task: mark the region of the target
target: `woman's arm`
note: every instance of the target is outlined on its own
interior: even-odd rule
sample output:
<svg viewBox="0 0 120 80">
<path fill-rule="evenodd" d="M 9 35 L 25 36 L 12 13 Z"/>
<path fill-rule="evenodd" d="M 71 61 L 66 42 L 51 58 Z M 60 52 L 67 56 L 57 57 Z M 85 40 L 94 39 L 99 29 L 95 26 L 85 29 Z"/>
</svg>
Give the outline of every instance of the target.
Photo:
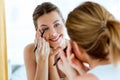
<svg viewBox="0 0 120 80">
<path fill-rule="evenodd" d="M 58 73 L 57 66 L 53 66 L 55 59 L 56 54 L 55 53 L 51 53 L 49 57 L 49 74 L 50 78 L 49 76 L 50 80 L 60 80 L 60 77 Z"/>
<path fill-rule="evenodd" d="M 76 70 L 73 69 L 68 60 L 68 58 L 66 58 L 65 54 L 61 49 L 60 54 L 61 59 L 58 63 L 58 68 L 66 75 L 66 79 L 64 80 L 73 80 L 76 75 L 77 77 L 77 73 Z"/>
<path fill-rule="evenodd" d="M 86 71 L 86 69 L 81 61 L 77 60 L 77 59 L 74 55 L 74 51 L 77 51 L 73 49 L 72 48 L 73 44 L 72 46 L 71 44 L 68 40 L 68 43 L 66 53 L 62 50 L 59 51 L 59 52 L 61 59 L 61 64 L 59 60 L 58 64 L 59 62 L 58 66 L 59 64 L 59 69 L 64 72 L 69 80 L 73 80 L 76 76 L 84 74 Z"/>
<path fill-rule="evenodd" d="M 49 80 L 48 77 L 48 56 L 45 58 L 44 58 L 41 56 L 39 56 L 39 60 L 38 60 L 36 72 L 35 79 L 33 80 Z"/>
<path fill-rule="evenodd" d="M 37 67 L 35 57 L 33 50 L 34 48 L 34 44 L 30 44 L 26 46 L 24 50 L 24 61 L 26 69 L 27 79 L 28 80 L 34 80 L 36 71 L 36 65 Z"/>
<path fill-rule="evenodd" d="M 36 62 L 34 50 L 34 44 L 29 44 L 31 45 L 26 46 L 24 50 L 24 59 L 26 70 L 28 80 L 48 80 L 48 55 L 44 55 L 46 56 L 42 55 L 39 55 L 39 59 L 37 64 Z"/>
<path fill-rule="evenodd" d="M 35 52 L 38 57 L 38 62 L 37 60 L 38 64 L 37 62 L 37 67 L 36 71 L 35 80 L 48 80 L 49 78 L 48 67 L 49 69 L 48 65 L 49 67 L 48 62 L 50 52 L 50 48 L 49 43 L 43 38 L 39 38 L 41 39 L 37 42 L 38 46 L 36 52 Z M 39 73 L 39 74 L 38 75 L 38 73 Z"/>
</svg>

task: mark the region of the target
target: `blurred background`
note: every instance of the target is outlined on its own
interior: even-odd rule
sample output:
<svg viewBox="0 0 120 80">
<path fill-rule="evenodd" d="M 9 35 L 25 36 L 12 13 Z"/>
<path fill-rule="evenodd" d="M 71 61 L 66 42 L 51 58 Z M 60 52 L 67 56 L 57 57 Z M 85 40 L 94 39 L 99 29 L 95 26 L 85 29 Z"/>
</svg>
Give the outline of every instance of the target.
<svg viewBox="0 0 120 80">
<path fill-rule="evenodd" d="M 24 65 L 24 60 L 23 55 L 24 47 L 28 44 L 34 42 L 35 30 L 33 23 L 32 16 L 32 14 L 34 10 L 37 5 L 42 3 L 43 2 L 51 2 L 58 6 L 60 9 L 65 20 L 66 20 L 68 13 L 78 5 L 85 1 L 89 1 L 87 0 L 5 0 L 5 4 L 6 18 L 6 22 L 7 40 L 7 51 L 8 55 L 9 75 L 9 80 L 26 80 L 26 75 Z M 102 5 L 110 11 L 115 17 L 117 19 L 120 21 L 120 0 L 88 0 L 91 1 L 97 2 Z"/>
</svg>

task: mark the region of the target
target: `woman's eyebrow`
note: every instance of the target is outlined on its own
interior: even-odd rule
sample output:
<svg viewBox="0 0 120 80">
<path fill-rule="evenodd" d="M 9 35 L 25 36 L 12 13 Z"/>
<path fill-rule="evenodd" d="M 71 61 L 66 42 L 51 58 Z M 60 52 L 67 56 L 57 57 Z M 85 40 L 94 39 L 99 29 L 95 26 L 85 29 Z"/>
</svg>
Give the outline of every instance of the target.
<svg viewBox="0 0 120 80">
<path fill-rule="evenodd" d="M 42 26 L 47 27 L 47 25 L 43 24 L 41 25 L 40 26 L 40 27 L 44 27 Z"/>
<path fill-rule="evenodd" d="M 60 20 L 56 20 L 52 23 L 54 24 Z"/>
</svg>

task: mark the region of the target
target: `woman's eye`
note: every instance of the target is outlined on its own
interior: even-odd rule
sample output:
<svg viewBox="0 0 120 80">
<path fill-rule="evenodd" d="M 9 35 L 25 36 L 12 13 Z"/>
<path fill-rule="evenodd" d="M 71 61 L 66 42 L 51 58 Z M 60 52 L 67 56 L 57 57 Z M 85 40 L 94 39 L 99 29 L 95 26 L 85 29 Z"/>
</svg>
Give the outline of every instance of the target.
<svg viewBox="0 0 120 80">
<path fill-rule="evenodd" d="M 49 29 L 48 28 L 44 28 L 41 30 L 45 31 Z"/>
<path fill-rule="evenodd" d="M 57 27 L 61 24 L 59 23 L 57 23 L 53 26 L 56 27 Z"/>
</svg>

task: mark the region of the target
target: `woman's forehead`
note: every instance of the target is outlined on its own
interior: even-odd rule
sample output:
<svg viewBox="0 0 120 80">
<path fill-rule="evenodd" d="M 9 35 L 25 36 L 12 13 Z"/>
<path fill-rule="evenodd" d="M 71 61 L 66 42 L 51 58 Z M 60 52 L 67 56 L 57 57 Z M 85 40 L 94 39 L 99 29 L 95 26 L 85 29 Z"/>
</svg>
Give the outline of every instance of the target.
<svg viewBox="0 0 120 80">
<path fill-rule="evenodd" d="M 45 25 L 53 24 L 57 22 L 62 21 L 62 19 L 59 14 L 55 11 L 52 11 L 52 12 L 45 14 L 42 16 L 41 16 L 37 19 L 37 23 L 39 26 L 44 24 Z"/>
<path fill-rule="evenodd" d="M 59 12 L 53 11 L 49 13 L 47 13 L 43 15 L 38 18 L 39 21 L 48 21 L 46 20 L 55 21 L 57 18 L 58 20 L 61 19 L 60 15 L 57 13 Z"/>
</svg>

